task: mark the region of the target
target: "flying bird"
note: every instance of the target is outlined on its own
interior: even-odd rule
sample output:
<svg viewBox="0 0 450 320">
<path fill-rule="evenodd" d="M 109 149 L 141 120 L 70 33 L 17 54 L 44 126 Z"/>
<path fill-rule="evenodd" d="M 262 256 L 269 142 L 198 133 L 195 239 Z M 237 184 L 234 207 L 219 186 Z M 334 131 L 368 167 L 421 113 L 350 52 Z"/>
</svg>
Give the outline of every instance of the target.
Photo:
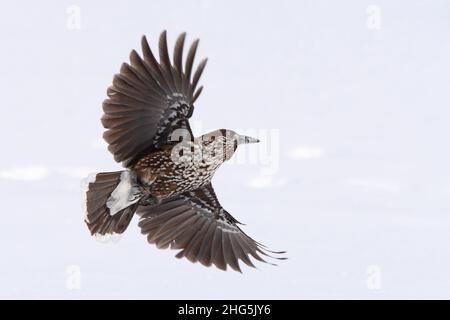
<svg viewBox="0 0 450 320">
<path fill-rule="evenodd" d="M 103 137 L 115 159 L 124 166 L 125 170 L 115 172 L 99 173 L 89 182 L 86 193 L 86 224 L 93 236 L 120 234 L 124 232 L 135 214 L 140 217 L 139 226 L 149 242 L 162 249 L 168 248 L 180 250 L 176 256 L 208 266 L 214 265 L 225 271 L 228 266 L 241 273 L 239 260 L 254 268 L 251 258 L 267 263 L 261 256 L 282 259 L 283 252 L 274 252 L 250 237 L 241 229 L 239 222 L 220 205 L 210 180 L 218 168 L 233 155 L 239 145 L 259 142 L 258 139 L 238 134 L 231 130 L 222 129 L 194 138 L 188 121 L 193 113 L 195 103 L 203 88 L 197 86 L 208 59 L 203 59 L 194 70 L 193 66 L 199 40 L 192 42 L 183 63 L 183 53 L 186 34 L 182 33 L 176 40 L 172 62 L 169 55 L 165 30 L 159 37 L 159 62 L 155 57 L 144 35 L 141 41 L 143 57 L 133 50 L 130 55 L 130 63 L 123 63 L 107 92 L 108 97 L 103 103 L 102 125 L 106 128 Z"/>
</svg>

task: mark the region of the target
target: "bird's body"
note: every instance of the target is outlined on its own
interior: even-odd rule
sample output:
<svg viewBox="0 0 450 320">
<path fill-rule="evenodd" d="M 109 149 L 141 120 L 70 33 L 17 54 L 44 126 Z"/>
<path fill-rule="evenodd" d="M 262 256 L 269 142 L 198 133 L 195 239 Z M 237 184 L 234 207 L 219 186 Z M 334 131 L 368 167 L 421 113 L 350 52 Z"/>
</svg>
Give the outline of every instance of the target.
<svg viewBox="0 0 450 320">
<path fill-rule="evenodd" d="M 208 155 L 207 147 L 203 143 L 203 136 L 183 147 L 182 143 L 178 146 L 152 152 L 139 160 L 136 164 L 132 166 L 132 170 L 136 173 L 138 178 L 148 190 L 149 194 L 153 196 L 157 201 L 185 192 L 197 189 L 211 182 L 213 175 L 225 159 L 219 151 L 215 157 Z M 180 155 L 181 150 L 188 154 Z"/>
<path fill-rule="evenodd" d="M 188 120 L 193 112 L 193 104 L 203 89 L 195 89 L 206 63 L 206 59 L 201 62 L 191 78 L 193 63 L 198 40 L 190 47 L 184 68 L 182 62 L 185 33 L 178 38 L 175 46 L 172 65 L 167 48 L 166 32 L 162 32 L 159 43 L 160 63 L 153 55 L 146 39 L 142 38 L 143 59 L 133 50 L 130 56 L 131 65 L 123 64 L 119 73 L 114 77 L 113 84 L 108 90 L 109 99 L 104 101 L 102 123 L 107 130 L 104 136 L 115 159 L 123 164 L 127 170 L 96 174 L 93 181 L 89 183 L 86 198 L 87 211 L 86 222 L 92 235 L 104 235 L 124 232 L 136 212 L 140 217 L 139 225 L 150 243 L 154 243 L 160 248 L 182 249 L 176 257 L 186 257 L 193 262 L 198 261 L 207 266 L 213 264 L 225 270 L 227 265 L 240 272 L 239 260 L 253 267 L 249 256 L 264 262 L 259 254 L 268 255 L 269 250 L 246 235 L 238 226 L 238 222 L 220 205 L 211 184 L 211 180 L 219 166 L 230 159 L 240 144 L 255 143 L 257 139 L 239 135 L 233 131 L 222 129 L 194 138 Z"/>
</svg>

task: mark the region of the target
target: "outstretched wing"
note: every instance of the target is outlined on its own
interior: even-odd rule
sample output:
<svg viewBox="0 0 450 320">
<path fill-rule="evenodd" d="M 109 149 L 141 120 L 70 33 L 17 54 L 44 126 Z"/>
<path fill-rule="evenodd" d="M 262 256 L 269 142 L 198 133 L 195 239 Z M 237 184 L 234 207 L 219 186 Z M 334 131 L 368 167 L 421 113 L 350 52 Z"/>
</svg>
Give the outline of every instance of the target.
<svg viewBox="0 0 450 320">
<path fill-rule="evenodd" d="M 245 234 L 238 226 L 239 222 L 220 206 L 211 183 L 194 191 L 187 192 L 178 196 L 164 200 L 161 204 L 150 206 L 142 206 L 138 208 L 138 213 L 142 216 L 139 225 L 143 234 L 147 235 L 148 242 L 160 248 L 183 249 L 175 256 L 179 258 L 186 257 L 192 262 L 199 262 L 206 266 L 213 265 L 225 271 L 228 265 L 235 270 L 241 272 L 238 261 L 241 260 L 249 266 L 254 267 L 250 256 L 262 262 L 266 262 L 259 254 L 278 259 L 282 258 L 272 256 L 268 253 L 277 254 L 285 253 L 271 251 Z"/>
<path fill-rule="evenodd" d="M 207 61 L 203 59 L 199 64 L 192 78 L 191 77 L 194 59 L 199 40 L 194 41 L 190 48 L 183 69 L 183 51 L 185 39 L 185 33 L 180 34 L 176 42 L 173 57 L 173 65 L 170 59 L 167 44 L 166 31 L 162 31 L 159 41 L 159 63 L 150 49 L 146 37 L 142 38 L 143 59 L 134 49 L 130 55 L 130 64 L 123 63 L 119 74 L 114 75 L 113 84 L 107 90 L 108 99 L 103 102 L 104 114 L 102 118 L 102 124 L 107 129 L 103 136 L 108 144 L 108 148 L 117 162 L 121 162 L 126 166 L 130 166 L 145 153 L 168 144 L 175 143 L 188 136 L 192 137 L 188 120 L 193 112 L 193 104 L 202 91 L 202 87 L 196 88 Z"/>
</svg>

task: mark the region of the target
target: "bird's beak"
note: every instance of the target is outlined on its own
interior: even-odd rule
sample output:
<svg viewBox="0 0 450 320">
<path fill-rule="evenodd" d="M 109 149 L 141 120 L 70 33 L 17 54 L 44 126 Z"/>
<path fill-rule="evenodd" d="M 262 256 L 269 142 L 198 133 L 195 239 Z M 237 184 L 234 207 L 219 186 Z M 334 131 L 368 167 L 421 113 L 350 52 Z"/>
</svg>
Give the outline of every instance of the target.
<svg viewBox="0 0 450 320">
<path fill-rule="evenodd" d="M 257 143 L 261 141 L 258 139 L 247 136 L 241 136 L 240 134 L 239 139 L 239 143 L 242 144 Z"/>
</svg>

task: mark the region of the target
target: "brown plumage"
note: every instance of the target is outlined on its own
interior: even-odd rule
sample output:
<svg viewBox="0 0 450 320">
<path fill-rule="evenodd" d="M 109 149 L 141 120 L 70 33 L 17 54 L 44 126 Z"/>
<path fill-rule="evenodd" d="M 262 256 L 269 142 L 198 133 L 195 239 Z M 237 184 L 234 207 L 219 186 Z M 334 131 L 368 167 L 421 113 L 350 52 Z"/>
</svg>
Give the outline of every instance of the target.
<svg viewBox="0 0 450 320">
<path fill-rule="evenodd" d="M 89 183 L 86 198 L 87 211 L 86 224 L 93 235 L 104 235 L 124 232 L 136 212 L 140 217 L 139 225 L 149 242 L 160 248 L 181 249 L 177 256 L 208 266 L 212 264 L 225 271 L 228 266 L 240 272 L 239 260 L 253 267 L 250 257 L 260 261 L 265 261 L 261 256 L 270 256 L 282 253 L 271 251 L 245 234 L 239 226 L 239 222 L 221 206 L 211 184 L 212 177 L 221 164 L 232 157 L 239 144 L 258 142 L 256 139 L 239 135 L 231 130 L 220 129 L 194 139 L 188 120 L 193 112 L 195 102 L 203 88 L 197 86 L 207 60 L 202 60 L 194 71 L 193 64 L 198 45 L 197 39 L 190 47 L 183 67 L 184 33 L 179 36 L 175 44 L 172 63 L 170 59 L 165 30 L 159 38 L 159 63 L 152 52 L 144 35 L 142 41 L 143 59 L 134 49 L 130 55 L 130 64 L 123 63 L 118 74 L 114 75 L 113 84 L 107 89 L 108 99 L 104 100 L 102 123 L 106 129 L 104 137 L 115 160 L 122 163 L 127 170 L 115 172 L 97 174 L 94 180 Z"/>
</svg>

